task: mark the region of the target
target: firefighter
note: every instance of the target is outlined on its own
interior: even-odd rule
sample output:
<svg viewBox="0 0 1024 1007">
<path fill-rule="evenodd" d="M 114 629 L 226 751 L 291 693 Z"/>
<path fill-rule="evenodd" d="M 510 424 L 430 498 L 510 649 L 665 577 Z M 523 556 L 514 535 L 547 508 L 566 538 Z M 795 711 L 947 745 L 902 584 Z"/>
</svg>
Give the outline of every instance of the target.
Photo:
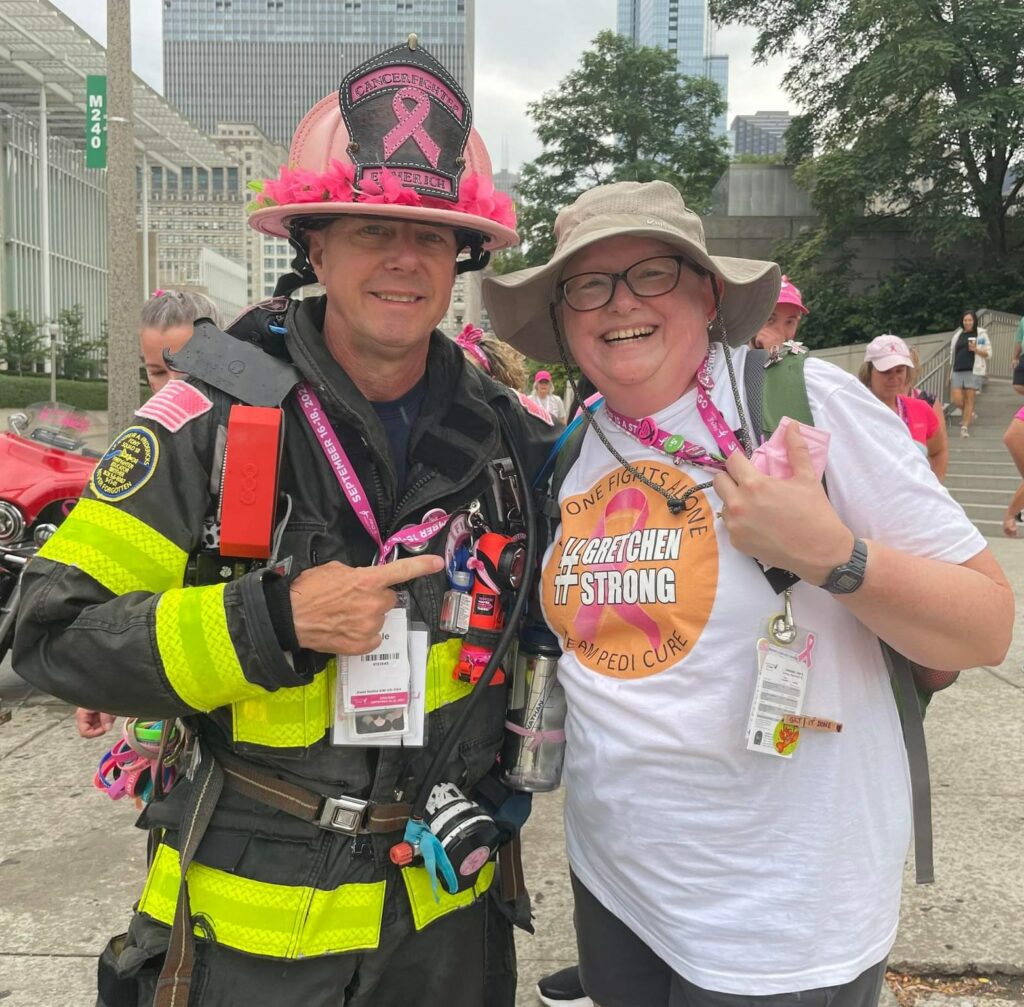
<svg viewBox="0 0 1024 1007">
<path fill-rule="evenodd" d="M 127 934 L 112 939 L 99 961 L 99 1005 L 229 1004 L 479 1007 L 512 1004 L 516 982 L 510 920 L 524 904 L 492 859 L 463 872 L 454 894 L 417 861 L 392 863 L 428 767 L 468 703 L 474 686 L 455 677 L 461 639 L 440 627 L 448 557 L 468 514 L 494 532 L 518 532 L 515 481 L 496 477 L 494 461 L 519 453 L 525 473 L 540 465 L 554 430 L 521 410 L 507 390 L 467 363 L 458 346 L 438 332 L 457 273 L 484 267 L 491 251 L 516 243 L 512 202 L 492 188 L 490 161 L 454 78 L 411 38 L 350 72 L 297 126 L 287 166 L 256 195 L 250 225 L 297 248 L 294 274 L 284 287 L 319 281 L 327 293 L 299 301 L 280 296 L 246 311 L 225 334 L 205 323 L 172 362 L 190 376 L 168 384 L 112 444 L 76 508 L 26 571 L 14 667 L 28 682 L 77 705 L 147 718 L 182 718 L 195 736 L 186 779 L 144 812 L 140 825 L 164 831 Z M 333 744 L 347 726 L 341 690 L 381 657 L 391 673 L 407 657 L 422 694 L 380 718 L 386 730 L 419 730 L 421 745 Z M 499 803 L 490 782 L 502 741 L 505 687 L 489 685 L 440 772 L 444 786 Z M 240 404 L 272 417 L 272 455 L 236 446 Z M 246 508 L 276 479 L 269 532 L 246 526 Z M 270 540 L 263 559 L 238 555 L 250 534 Z M 383 635 L 400 634 L 395 668 Z"/>
</svg>

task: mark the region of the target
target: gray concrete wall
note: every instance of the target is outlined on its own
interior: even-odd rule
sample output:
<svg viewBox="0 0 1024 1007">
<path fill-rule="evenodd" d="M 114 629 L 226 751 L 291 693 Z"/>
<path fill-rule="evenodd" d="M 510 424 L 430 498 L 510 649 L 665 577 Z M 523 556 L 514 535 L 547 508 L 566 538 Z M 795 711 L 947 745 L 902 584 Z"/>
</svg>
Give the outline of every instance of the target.
<svg viewBox="0 0 1024 1007">
<path fill-rule="evenodd" d="M 905 223 L 897 221 L 864 221 L 859 234 L 848 241 L 854 256 L 849 272 L 849 289 L 852 294 L 864 293 L 905 262 L 934 261 L 935 253 L 932 243 L 916 238 Z M 819 221 L 810 215 L 764 216 L 742 216 L 713 213 L 703 218 L 708 250 L 717 255 L 774 260 L 779 242 L 796 238 L 813 230 Z M 965 240 L 956 244 L 944 257 L 971 270 L 980 267 L 980 243 Z M 771 168 L 775 166 L 742 165 L 734 167 Z M 787 263 L 780 262 L 784 272 L 790 272 Z M 800 277 L 794 277 L 795 282 L 800 286 Z"/>
<path fill-rule="evenodd" d="M 712 194 L 714 213 L 732 216 L 814 216 L 808 192 L 798 187 L 794 179 L 794 169 L 785 165 L 735 163 L 730 165 L 714 188 Z"/>
</svg>

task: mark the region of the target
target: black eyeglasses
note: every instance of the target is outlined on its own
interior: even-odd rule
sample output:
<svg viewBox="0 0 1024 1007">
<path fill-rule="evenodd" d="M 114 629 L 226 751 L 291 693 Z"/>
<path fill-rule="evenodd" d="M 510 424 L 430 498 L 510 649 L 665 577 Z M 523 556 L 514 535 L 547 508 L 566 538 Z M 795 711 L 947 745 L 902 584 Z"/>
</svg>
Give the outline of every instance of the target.
<svg viewBox="0 0 1024 1007">
<path fill-rule="evenodd" d="M 561 298 L 573 310 L 581 312 L 596 310 L 608 304 L 614 296 L 618 281 L 624 281 L 628 289 L 636 296 L 645 298 L 659 296 L 673 290 L 678 285 L 683 265 L 704 277 L 708 271 L 681 255 L 651 257 L 638 261 L 622 272 L 587 272 L 568 277 L 560 282 L 557 288 Z"/>
</svg>

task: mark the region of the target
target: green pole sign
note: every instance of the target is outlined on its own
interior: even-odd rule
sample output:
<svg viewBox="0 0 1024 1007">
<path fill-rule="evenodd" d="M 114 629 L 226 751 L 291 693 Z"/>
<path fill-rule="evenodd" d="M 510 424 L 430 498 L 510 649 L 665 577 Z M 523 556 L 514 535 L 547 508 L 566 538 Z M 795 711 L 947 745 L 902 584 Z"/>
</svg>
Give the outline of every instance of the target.
<svg viewBox="0 0 1024 1007">
<path fill-rule="evenodd" d="M 86 168 L 106 169 L 107 165 L 106 133 L 107 127 L 107 79 L 105 75 L 88 75 L 86 83 Z"/>
</svg>

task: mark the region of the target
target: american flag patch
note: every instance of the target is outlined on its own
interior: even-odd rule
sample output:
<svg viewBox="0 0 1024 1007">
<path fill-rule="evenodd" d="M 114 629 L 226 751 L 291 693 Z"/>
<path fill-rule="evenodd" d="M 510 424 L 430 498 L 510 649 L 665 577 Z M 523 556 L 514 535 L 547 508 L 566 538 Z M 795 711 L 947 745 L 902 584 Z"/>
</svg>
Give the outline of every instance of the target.
<svg viewBox="0 0 1024 1007">
<path fill-rule="evenodd" d="M 212 401 L 185 380 L 171 380 L 158 392 L 153 395 L 134 415 L 154 420 L 171 432 L 177 432 L 188 422 L 208 412 L 212 407 Z"/>
</svg>

